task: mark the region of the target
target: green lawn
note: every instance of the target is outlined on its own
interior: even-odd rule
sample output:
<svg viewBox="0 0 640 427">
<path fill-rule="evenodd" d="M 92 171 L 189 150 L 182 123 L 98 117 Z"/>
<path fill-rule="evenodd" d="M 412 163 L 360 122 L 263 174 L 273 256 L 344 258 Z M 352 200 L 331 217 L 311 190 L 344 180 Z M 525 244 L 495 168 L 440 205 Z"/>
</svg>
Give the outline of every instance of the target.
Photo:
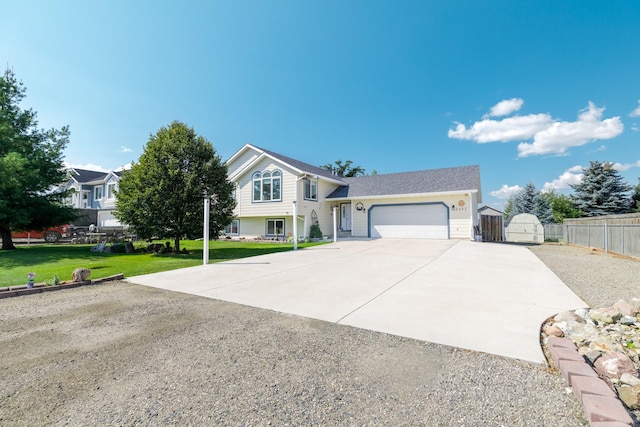
<svg viewBox="0 0 640 427">
<path fill-rule="evenodd" d="M 90 269 L 92 280 L 121 273 L 126 277 L 193 266 L 202 264 L 203 241 L 181 241 L 181 248 L 187 248 L 189 255 L 177 254 L 160 255 L 139 253 L 127 254 L 95 253 L 90 250 L 94 245 L 76 245 L 64 244 L 21 246 L 11 251 L 0 251 L 0 287 L 21 285 L 27 283 L 27 273 L 36 272 L 36 283 L 51 281 L 56 274 L 61 281 L 70 280 L 74 269 L 81 267 Z M 209 247 L 209 263 L 292 250 L 294 244 L 227 241 L 211 241 Z M 303 248 L 319 244 L 317 243 L 302 243 L 297 246 Z M 146 247 L 147 243 L 134 244 L 136 248 Z"/>
</svg>

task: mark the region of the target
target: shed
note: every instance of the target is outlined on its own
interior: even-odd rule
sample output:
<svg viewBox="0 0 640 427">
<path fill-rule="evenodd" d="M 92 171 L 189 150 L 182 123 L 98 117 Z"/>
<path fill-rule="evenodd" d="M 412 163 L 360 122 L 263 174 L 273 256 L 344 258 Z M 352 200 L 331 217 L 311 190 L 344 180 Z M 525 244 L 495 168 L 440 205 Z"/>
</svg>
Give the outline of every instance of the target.
<svg viewBox="0 0 640 427">
<path fill-rule="evenodd" d="M 504 240 L 503 227 L 504 229 L 503 220 L 503 213 L 496 209 L 488 206 L 484 206 L 478 209 L 480 228 L 481 226 L 482 241 L 496 241 L 500 242 Z"/>
<path fill-rule="evenodd" d="M 535 214 L 521 213 L 509 218 L 505 227 L 506 233 L 506 241 L 511 242 L 525 242 L 544 243 L 544 228 Z"/>
</svg>

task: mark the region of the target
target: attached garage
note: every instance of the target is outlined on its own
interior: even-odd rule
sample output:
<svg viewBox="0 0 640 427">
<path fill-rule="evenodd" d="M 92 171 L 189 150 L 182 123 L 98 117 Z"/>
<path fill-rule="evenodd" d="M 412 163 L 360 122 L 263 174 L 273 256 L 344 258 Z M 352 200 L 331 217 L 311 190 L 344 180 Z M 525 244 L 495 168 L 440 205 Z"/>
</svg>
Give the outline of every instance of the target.
<svg viewBox="0 0 640 427">
<path fill-rule="evenodd" d="M 369 222 L 369 237 L 376 238 L 411 238 L 434 239 L 449 239 L 450 234 L 449 227 L 449 208 L 443 203 L 417 203 L 413 204 L 372 205 L 368 210 Z"/>
</svg>

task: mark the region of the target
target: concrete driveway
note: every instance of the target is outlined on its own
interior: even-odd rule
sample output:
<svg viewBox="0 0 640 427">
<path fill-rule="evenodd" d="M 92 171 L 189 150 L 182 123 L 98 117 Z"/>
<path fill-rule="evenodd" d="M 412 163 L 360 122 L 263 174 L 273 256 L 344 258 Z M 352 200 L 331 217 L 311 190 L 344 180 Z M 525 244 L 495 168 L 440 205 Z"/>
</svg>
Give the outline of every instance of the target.
<svg viewBox="0 0 640 427">
<path fill-rule="evenodd" d="M 129 282 L 293 314 L 426 341 L 540 363 L 545 361 L 539 343 L 539 327 L 546 318 L 559 312 L 588 306 L 529 250 L 523 246 L 452 240 L 377 239 L 373 240 L 347 240 L 297 251 L 274 254 L 128 278 Z"/>
</svg>

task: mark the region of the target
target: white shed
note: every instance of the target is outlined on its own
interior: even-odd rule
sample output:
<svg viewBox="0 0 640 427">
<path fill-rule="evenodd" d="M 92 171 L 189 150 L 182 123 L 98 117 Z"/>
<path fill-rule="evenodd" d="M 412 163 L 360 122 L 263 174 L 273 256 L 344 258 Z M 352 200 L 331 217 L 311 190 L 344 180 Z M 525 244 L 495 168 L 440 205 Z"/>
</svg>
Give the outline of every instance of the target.
<svg viewBox="0 0 640 427">
<path fill-rule="evenodd" d="M 506 225 L 506 241 L 511 242 L 527 242 L 544 243 L 544 228 L 535 214 L 521 213 L 510 218 Z"/>
</svg>

